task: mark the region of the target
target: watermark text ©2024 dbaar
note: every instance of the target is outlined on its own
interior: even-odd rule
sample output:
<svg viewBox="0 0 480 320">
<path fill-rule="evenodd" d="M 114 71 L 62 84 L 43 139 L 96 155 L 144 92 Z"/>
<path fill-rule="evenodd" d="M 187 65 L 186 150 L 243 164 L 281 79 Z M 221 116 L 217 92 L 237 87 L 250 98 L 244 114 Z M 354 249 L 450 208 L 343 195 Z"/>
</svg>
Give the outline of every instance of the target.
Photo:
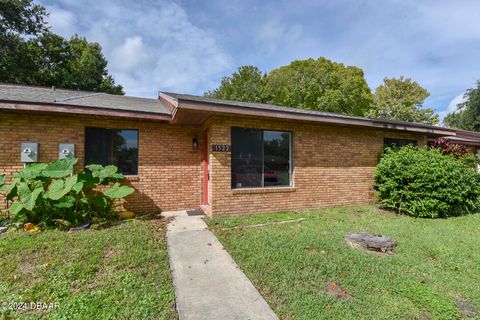
<svg viewBox="0 0 480 320">
<path fill-rule="evenodd" d="M 59 302 L 12 302 L 0 301 L 0 311 L 5 310 L 12 310 L 16 311 L 25 310 L 50 310 L 58 308 L 60 304 Z"/>
</svg>

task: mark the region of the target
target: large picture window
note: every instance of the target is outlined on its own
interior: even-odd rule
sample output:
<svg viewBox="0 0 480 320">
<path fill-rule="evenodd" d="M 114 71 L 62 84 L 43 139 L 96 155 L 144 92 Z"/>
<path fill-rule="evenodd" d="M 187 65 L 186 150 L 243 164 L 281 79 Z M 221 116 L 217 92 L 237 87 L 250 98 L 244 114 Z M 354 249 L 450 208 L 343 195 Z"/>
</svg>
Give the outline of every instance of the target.
<svg viewBox="0 0 480 320">
<path fill-rule="evenodd" d="M 134 175 L 138 174 L 138 131 L 129 129 L 112 129 L 85 127 L 85 164 L 116 165 L 122 173 L 129 175 Z"/>
<path fill-rule="evenodd" d="M 291 186 L 291 132 L 262 130 L 245 128 L 232 128 L 231 136 L 232 140 L 232 188 L 259 187 L 284 186 Z"/>
</svg>

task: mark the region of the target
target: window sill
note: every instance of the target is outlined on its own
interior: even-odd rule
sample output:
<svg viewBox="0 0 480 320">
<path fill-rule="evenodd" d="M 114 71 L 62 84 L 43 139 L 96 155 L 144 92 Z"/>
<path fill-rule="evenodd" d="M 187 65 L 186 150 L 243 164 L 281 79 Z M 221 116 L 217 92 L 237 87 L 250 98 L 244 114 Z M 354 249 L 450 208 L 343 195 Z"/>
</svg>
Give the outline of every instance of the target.
<svg viewBox="0 0 480 320">
<path fill-rule="evenodd" d="M 264 188 L 244 188 L 232 189 L 232 193 L 235 195 L 240 194 L 254 194 L 275 193 L 296 192 L 296 187 L 266 187 Z"/>
<path fill-rule="evenodd" d="M 139 181 L 140 179 L 138 175 L 125 175 L 124 178 L 125 176 L 125 180 L 132 181 Z"/>
</svg>

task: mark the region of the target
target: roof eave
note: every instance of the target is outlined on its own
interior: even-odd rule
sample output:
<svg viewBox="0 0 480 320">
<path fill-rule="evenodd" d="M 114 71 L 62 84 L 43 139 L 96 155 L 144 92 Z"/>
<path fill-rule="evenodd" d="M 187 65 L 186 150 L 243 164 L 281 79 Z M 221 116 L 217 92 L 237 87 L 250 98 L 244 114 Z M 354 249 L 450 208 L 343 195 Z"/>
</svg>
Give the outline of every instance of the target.
<svg viewBox="0 0 480 320">
<path fill-rule="evenodd" d="M 0 109 L 7 110 L 26 111 L 30 111 L 66 114 L 73 114 L 91 116 L 101 116 L 121 118 L 127 118 L 143 120 L 162 121 L 171 121 L 172 117 L 166 114 L 155 113 L 135 111 L 124 110 L 82 106 L 76 105 L 64 104 L 54 103 L 56 104 L 21 101 L 12 101 L 0 100 Z"/>
<path fill-rule="evenodd" d="M 210 112 L 218 114 L 225 114 L 251 116 L 257 116 L 281 119 L 287 119 L 312 122 L 355 126 L 368 127 L 380 129 L 385 129 L 399 131 L 405 131 L 429 134 L 433 136 L 440 136 L 442 135 L 455 136 L 456 132 L 452 129 L 417 124 L 399 123 L 392 121 L 374 120 L 370 119 L 337 117 L 333 116 L 307 114 L 288 111 L 272 110 L 228 105 L 217 103 L 203 102 L 181 98 L 177 98 L 177 109 L 194 110 L 201 112 Z"/>
</svg>

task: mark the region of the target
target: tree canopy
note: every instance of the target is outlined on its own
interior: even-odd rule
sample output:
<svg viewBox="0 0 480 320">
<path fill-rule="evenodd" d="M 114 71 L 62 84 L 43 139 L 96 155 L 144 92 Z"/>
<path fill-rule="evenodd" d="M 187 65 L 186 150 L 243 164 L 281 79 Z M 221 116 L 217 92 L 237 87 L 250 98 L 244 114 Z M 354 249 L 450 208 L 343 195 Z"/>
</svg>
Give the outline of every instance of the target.
<svg viewBox="0 0 480 320">
<path fill-rule="evenodd" d="M 262 102 L 263 74 L 261 70 L 254 66 L 242 66 L 229 77 L 223 77 L 219 87 L 211 91 L 205 93 L 206 96 L 220 99 L 253 102 Z"/>
<path fill-rule="evenodd" d="M 106 92 L 116 94 L 123 94 L 122 86 L 115 84 L 112 76 L 108 74 L 107 61 L 102 52 L 101 46 L 97 43 L 90 43 L 85 38 L 74 35 L 69 41 L 51 32 L 45 20 L 48 14 L 44 8 L 30 0 L 0 0 L 0 81 L 19 84 L 53 86 L 64 88 Z"/>
<path fill-rule="evenodd" d="M 476 87 L 468 90 L 465 94 L 465 102 L 458 105 L 456 111 L 447 115 L 444 120 L 444 124 L 450 127 L 454 127 L 460 129 L 475 131 L 480 131 L 480 80 L 476 82 Z"/>
<path fill-rule="evenodd" d="M 218 89 L 205 93 L 210 97 L 251 102 L 260 102 L 306 109 L 310 109 L 355 115 L 364 115 L 371 103 L 371 94 L 361 69 L 333 62 L 325 58 L 297 60 L 286 66 L 275 69 L 268 73 L 262 74 L 261 70 L 253 66 L 245 66 L 241 67 L 229 77 L 224 77 Z"/>
<path fill-rule="evenodd" d="M 439 118 L 431 108 L 425 108 L 421 105 L 429 95 L 428 91 L 417 83 L 408 78 L 401 77 L 399 78 L 385 78 L 384 83 L 376 88 L 373 101 L 372 107 L 367 114 L 368 117 L 412 122 L 433 125 L 438 124 Z"/>
</svg>

